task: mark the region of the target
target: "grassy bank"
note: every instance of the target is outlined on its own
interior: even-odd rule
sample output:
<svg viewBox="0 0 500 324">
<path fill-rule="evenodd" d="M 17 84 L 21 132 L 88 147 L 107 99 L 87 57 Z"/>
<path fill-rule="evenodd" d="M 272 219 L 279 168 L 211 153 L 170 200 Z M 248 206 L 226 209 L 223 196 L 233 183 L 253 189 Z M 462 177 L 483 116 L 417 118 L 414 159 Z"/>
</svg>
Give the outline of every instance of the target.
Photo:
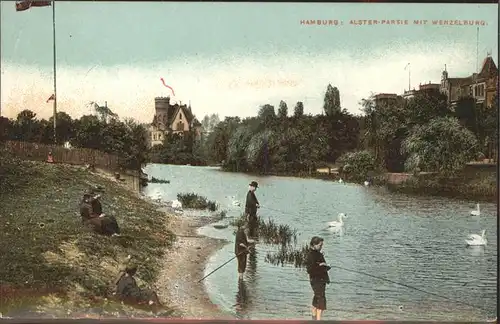
<svg viewBox="0 0 500 324">
<path fill-rule="evenodd" d="M 140 265 L 137 277 L 144 286 L 153 284 L 159 271 L 160 259 L 175 237 L 166 227 L 169 219 L 164 213 L 157 211 L 157 207 L 143 200 L 136 194 L 120 186 L 116 181 L 93 174 L 79 167 L 16 160 L 0 151 L 0 229 L 5 243 L 0 246 L 0 311 L 5 315 L 29 308 L 53 313 L 58 317 L 67 316 L 71 313 L 98 306 L 115 311 L 120 307 L 104 299 L 110 297 L 116 278 L 127 255 Z M 103 187 L 102 200 L 104 212 L 117 218 L 122 231 L 122 237 L 103 237 L 83 229 L 78 206 L 84 191 L 91 186 Z"/>
</svg>

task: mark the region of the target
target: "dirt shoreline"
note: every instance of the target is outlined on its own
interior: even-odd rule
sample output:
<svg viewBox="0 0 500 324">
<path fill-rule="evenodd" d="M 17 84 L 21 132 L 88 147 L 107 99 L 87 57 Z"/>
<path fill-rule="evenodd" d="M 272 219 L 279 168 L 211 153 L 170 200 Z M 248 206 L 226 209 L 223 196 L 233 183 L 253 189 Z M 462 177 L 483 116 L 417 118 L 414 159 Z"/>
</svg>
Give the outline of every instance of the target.
<svg viewBox="0 0 500 324">
<path fill-rule="evenodd" d="M 177 239 L 171 247 L 166 250 L 162 262 L 162 269 L 154 285 L 161 301 L 167 306 L 173 308 L 173 317 L 185 319 L 235 319 L 236 317 L 222 311 L 216 304 L 212 303 L 206 290 L 203 282 L 197 283 L 204 275 L 205 267 L 210 257 L 227 243 L 227 241 L 197 234 L 198 229 L 217 220 L 216 217 L 188 217 L 176 214 L 173 209 L 138 192 L 139 197 L 151 204 L 158 206 L 160 211 L 164 213 L 169 217 L 169 221 L 165 224 L 165 230 L 169 230 L 175 234 Z M 99 175 L 111 180 L 113 175 L 100 171 Z M 123 186 L 133 190 L 124 183 Z"/>
<path fill-rule="evenodd" d="M 164 258 L 162 270 L 157 280 L 158 293 L 161 300 L 175 309 L 174 317 L 186 319 L 234 319 L 235 317 L 222 311 L 218 306 L 212 303 L 203 283 L 197 283 L 204 275 L 204 270 L 209 258 L 218 250 L 228 242 L 226 241 L 197 234 L 197 229 L 215 221 L 215 218 L 201 217 L 186 217 L 174 215 L 168 210 L 162 209 L 172 217 L 168 225 L 169 229 L 177 235 L 177 239 L 173 246 L 168 250 Z"/>
</svg>

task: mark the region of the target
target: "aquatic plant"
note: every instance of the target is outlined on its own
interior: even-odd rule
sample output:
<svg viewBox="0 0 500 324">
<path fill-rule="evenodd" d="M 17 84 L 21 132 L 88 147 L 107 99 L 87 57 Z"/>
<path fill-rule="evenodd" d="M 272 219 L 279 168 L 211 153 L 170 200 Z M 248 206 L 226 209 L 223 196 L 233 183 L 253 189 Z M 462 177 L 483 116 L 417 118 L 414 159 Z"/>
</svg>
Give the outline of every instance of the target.
<svg viewBox="0 0 500 324">
<path fill-rule="evenodd" d="M 293 248 L 289 246 L 281 246 L 277 252 L 268 252 L 265 258 L 265 262 L 278 266 L 279 265 L 284 266 L 285 264 L 289 264 L 294 266 L 297 268 L 306 268 L 306 263 L 307 255 L 309 248 L 307 244 L 300 249 Z"/>
<path fill-rule="evenodd" d="M 292 228 L 288 225 L 276 224 L 272 219 L 264 220 L 259 217 L 257 230 L 258 236 L 260 241 L 267 244 L 281 245 L 285 247 L 297 243 L 297 230 Z M 240 217 L 235 219 L 229 224 L 236 227 L 243 225 L 246 221 L 246 217 L 244 213 Z"/>
<path fill-rule="evenodd" d="M 207 209 L 210 211 L 216 211 L 219 206 L 215 201 L 209 201 L 206 197 L 198 195 L 194 193 L 180 193 L 176 196 L 181 203 L 184 208 L 201 209 Z"/>
<path fill-rule="evenodd" d="M 166 180 L 153 177 L 147 182 L 153 183 L 157 183 L 168 184 L 170 183 L 170 180 Z"/>
<path fill-rule="evenodd" d="M 269 218 L 267 222 L 262 219 L 259 219 L 258 226 L 258 234 L 260 239 L 269 244 L 279 244 L 283 246 L 288 246 L 292 244 L 292 241 L 295 245 L 297 240 L 296 229 L 292 229 L 289 225 L 277 224 L 271 219 Z"/>
<path fill-rule="evenodd" d="M 220 219 L 224 219 L 227 215 L 227 211 L 225 210 L 220 211 L 218 214 L 218 218 Z"/>
</svg>

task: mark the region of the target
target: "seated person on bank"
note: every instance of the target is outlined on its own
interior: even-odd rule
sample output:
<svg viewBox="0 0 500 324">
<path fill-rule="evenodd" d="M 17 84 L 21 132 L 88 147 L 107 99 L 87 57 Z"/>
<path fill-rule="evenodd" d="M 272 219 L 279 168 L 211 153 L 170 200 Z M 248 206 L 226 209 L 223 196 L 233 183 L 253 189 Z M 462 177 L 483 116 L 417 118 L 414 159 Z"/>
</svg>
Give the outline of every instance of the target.
<svg viewBox="0 0 500 324">
<path fill-rule="evenodd" d="M 116 236 L 120 234 L 120 230 L 117 222 L 115 217 L 106 215 L 102 211 L 102 205 L 99 199 L 101 195 L 97 194 L 96 196 L 93 190 L 85 193 L 80 206 L 80 210 L 82 221 L 85 225 L 90 225 L 97 232 L 101 234 L 108 235 L 112 235 Z"/>
<path fill-rule="evenodd" d="M 156 293 L 151 290 L 147 289 L 142 289 L 138 286 L 136 281 L 134 277 L 137 271 L 137 265 L 130 265 L 126 267 L 126 268 L 124 273 L 116 283 L 116 297 L 125 303 L 131 304 L 144 305 L 146 304 L 155 308 L 162 306 Z"/>
</svg>

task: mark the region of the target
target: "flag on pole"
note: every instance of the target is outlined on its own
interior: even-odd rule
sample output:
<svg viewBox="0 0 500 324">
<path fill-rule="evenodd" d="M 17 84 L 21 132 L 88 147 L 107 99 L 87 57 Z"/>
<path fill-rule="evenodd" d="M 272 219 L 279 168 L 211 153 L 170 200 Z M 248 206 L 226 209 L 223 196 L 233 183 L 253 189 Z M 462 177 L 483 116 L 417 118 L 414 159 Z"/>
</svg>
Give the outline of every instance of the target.
<svg viewBox="0 0 500 324">
<path fill-rule="evenodd" d="M 409 68 L 410 63 L 409 63 L 405 66 L 404 70 L 407 70 L 408 66 Z"/>
<path fill-rule="evenodd" d="M 55 95 L 53 94 L 47 99 L 46 103 L 47 103 L 52 100 L 55 100 Z"/>
<path fill-rule="evenodd" d="M 32 7 L 40 7 L 51 6 L 51 1 L 38 0 L 32 1 L 22 0 L 24 1 L 16 1 L 15 3 L 16 7 L 16 11 L 24 11 L 29 9 Z"/>
</svg>

